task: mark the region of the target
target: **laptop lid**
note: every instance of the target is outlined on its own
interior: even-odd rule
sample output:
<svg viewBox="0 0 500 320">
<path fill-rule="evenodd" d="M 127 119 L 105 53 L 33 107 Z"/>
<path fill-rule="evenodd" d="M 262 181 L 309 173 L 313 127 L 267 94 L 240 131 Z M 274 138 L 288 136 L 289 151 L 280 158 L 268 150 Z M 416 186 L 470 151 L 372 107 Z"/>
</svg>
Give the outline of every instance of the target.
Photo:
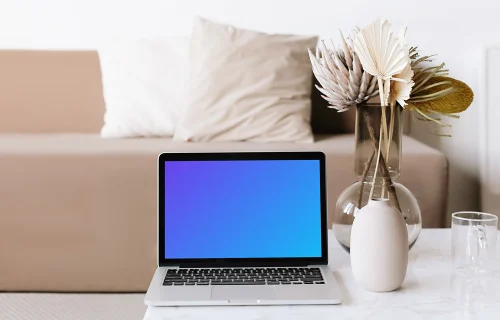
<svg viewBox="0 0 500 320">
<path fill-rule="evenodd" d="M 164 153 L 159 156 L 158 250 L 159 266 L 223 267 L 228 266 L 275 266 L 327 264 L 327 219 L 325 173 L 325 155 L 319 152 L 241 152 L 237 153 Z"/>
</svg>

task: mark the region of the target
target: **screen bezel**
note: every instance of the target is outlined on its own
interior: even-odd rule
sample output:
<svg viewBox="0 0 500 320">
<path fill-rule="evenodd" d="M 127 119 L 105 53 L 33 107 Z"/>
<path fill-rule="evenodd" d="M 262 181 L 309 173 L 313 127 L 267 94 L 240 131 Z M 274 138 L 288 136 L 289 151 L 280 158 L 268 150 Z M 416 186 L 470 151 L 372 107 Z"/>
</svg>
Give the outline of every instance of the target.
<svg viewBox="0 0 500 320">
<path fill-rule="evenodd" d="M 328 261 L 327 213 L 326 189 L 325 154 L 321 152 L 236 152 L 232 153 L 163 153 L 159 155 L 158 160 L 158 263 L 160 267 L 166 266 L 209 267 L 224 267 L 281 266 L 326 265 Z M 319 160 L 320 166 L 321 237 L 321 257 L 265 258 L 226 258 L 210 259 L 206 258 L 194 259 L 167 259 L 164 257 L 165 247 L 165 173 L 165 161 L 231 161 L 233 160 Z"/>
</svg>

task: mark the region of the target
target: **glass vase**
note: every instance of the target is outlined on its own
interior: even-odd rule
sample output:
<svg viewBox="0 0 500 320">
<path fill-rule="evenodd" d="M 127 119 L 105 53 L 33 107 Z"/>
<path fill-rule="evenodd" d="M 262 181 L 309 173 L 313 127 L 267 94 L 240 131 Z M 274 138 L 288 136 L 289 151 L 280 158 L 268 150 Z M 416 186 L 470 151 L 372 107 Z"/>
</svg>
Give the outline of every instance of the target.
<svg viewBox="0 0 500 320">
<path fill-rule="evenodd" d="M 416 199 L 412 192 L 402 184 L 396 182 L 400 175 L 400 167 L 403 126 L 403 110 L 400 106 L 388 107 L 382 107 L 378 104 L 357 105 L 355 135 L 355 157 L 354 169 L 359 180 L 345 189 L 338 198 L 335 209 L 332 228 L 337 239 L 343 248 L 350 252 L 350 237 L 352 224 L 355 218 L 357 211 L 367 204 L 369 199 L 386 199 L 396 207 L 403 215 L 407 226 L 409 241 L 409 250 L 415 244 L 421 229 L 421 212 Z"/>
</svg>

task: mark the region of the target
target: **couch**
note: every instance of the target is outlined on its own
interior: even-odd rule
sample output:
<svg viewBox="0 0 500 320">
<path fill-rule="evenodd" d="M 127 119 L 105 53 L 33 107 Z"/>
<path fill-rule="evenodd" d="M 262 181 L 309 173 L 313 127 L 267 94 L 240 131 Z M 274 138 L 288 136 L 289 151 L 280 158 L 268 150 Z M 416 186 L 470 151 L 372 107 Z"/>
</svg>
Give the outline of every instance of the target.
<svg viewBox="0 0 500 320">
<path fill-rule="evenodd" d="M 352 112 L 339 114 L 327 108 L 317 91 L 313 91 L 312 124 L 316 141 L 312 144 L 278 143 L 269 144 L 241 142 L 227 143 L 188 143 L 174 142 L 169 138 L 147 138 L 108 140 L 99 137 L 104 111 L 100 70 L 96 52 L 88 51 L 69 52 L 53 51 L 0 51 L 0 291 L 116 292 L 141 292 L 146 290 L 156 266 L 156 223 L 157 217 L 156 180 L 156 162 L 158 154 L 165 151 L 198 152 L 214 151 L 293 150 L 320 150 L 327 154 L 327 186 L 330 217 L 339 193 L 357 179 L 353 172 L 354 121 Z M 422 209 L 424 227 L 444 227 L 447 195 L 447 161 L 443 154 L 406 135 L 404 141 L 401 182 L 414 192 Z"/>
</svg>

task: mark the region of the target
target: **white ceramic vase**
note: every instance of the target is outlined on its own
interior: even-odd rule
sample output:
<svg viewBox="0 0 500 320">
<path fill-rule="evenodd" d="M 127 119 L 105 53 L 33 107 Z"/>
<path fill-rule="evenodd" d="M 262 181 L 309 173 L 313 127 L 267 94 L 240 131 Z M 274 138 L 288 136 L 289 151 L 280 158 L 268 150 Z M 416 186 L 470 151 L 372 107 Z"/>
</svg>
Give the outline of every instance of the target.
<svg viewBox="0 0 500 320">
<path fill-rule="evenodd" d="M 367 205 L 358 211 L 354 220 L 351 233 L 350 248 L 351 265 L 354 278 L 358 284 L 368 291 L 381 292 L 391 291 L 400 288 L 405 278 L 408 262 L 408 235 L 405 221 L 400 211 L 387 200 L 370 200 Z"/>
</svg>

